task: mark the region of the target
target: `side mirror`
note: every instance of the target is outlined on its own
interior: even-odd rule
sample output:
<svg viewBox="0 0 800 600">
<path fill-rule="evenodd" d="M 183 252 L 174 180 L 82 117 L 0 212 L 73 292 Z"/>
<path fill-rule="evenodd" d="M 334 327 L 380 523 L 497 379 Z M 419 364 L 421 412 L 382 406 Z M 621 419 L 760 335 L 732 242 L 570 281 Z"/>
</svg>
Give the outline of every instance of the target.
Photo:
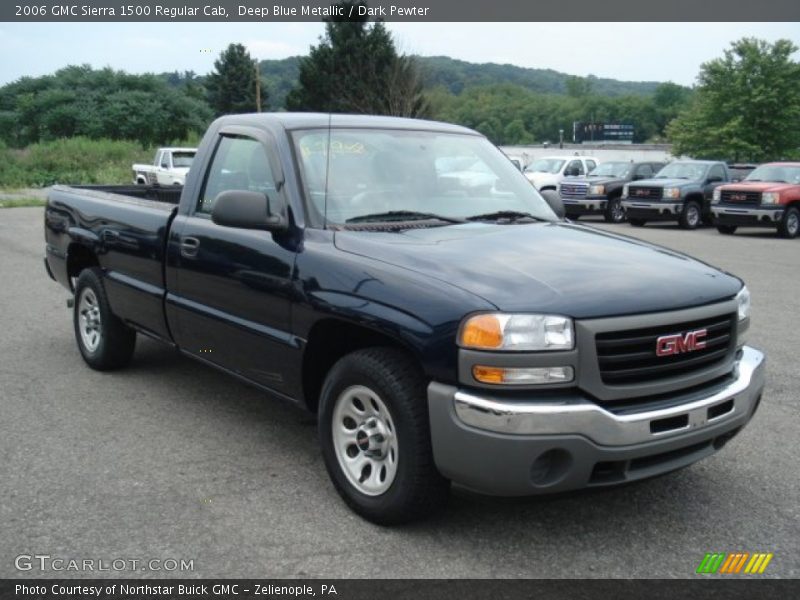
<svg viewBox="0 0 800 600">
<path fill-rule="evenodd" d="M 543 197 L 550 207 L 558 217 L 560 219 L 564 219 L 566 215 L 565 209 L 559 193 L 554 190 L 545 190 L 540 192 L 541 196 Z"/>
<path fill-rule="evenodd" d="M 707 183 L 711 184 L 712 183 L 718 183 L 723 181 L 722 177 L 716 176 L 712 176 L 707 179 Z"/>
<path fill-rule="evenodd" d="M 288 228 L 288 224 L 284 216 L 273 211 L 269 197 L 265 193 L 242 190 L 228 190 L 220 193 L 215 200 L 211 216 L 214 223 L 222 226 L 246 229 L 253 229 L 269 231 L 282 231 Z"/>
</svg>

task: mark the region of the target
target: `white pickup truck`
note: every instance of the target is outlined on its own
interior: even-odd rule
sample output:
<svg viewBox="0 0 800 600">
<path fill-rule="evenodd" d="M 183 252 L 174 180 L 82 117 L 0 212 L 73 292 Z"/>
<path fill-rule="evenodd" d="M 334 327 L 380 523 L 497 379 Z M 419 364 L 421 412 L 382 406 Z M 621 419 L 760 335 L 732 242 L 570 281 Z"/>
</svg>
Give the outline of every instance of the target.
<svg viewBox="0 0 800 600">
<path fill-rule="evenodd" d="M 190 167 L 198 149 L 192 148 L 164 147 L 157 150 L 152 164 L 136 164 L 132 166 L 134 183 L 141 185 L 183 185 Z"/>
<path fill-rule="evenodd" d="M 573 177 L 584 176 L 595 168 L 601 162 L 595 158 L 582 156 L 570 156 L 552 156 L 536 159 L 525 168 L 524 173 L 528 179 L 539 191 L 556 190 L 560 182 L 566 177 Z"/>
</svg>

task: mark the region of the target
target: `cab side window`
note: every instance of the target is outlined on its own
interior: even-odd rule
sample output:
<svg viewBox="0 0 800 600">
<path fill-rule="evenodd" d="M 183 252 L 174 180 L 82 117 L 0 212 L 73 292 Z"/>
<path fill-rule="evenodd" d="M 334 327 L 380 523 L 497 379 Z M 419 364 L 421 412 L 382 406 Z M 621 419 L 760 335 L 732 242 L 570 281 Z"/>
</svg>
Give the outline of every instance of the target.
<svg viewBox="0 0 800 600">
<path fill-rule="evenodd" d="M 265 148 L 261 143 L 251 138 L 244 137 L 224 136 L 219 142 L 198 202 L 197 212 L 208 214 L 212 212 L 215 199 L 223 191 L 238 190 L 262 192 L 274 199 L 276 192 L 275 180 Z"/>
<path fill-rule="evenodd" d="M 170 168 L 170 156 L 169 152 L 164 152 L 162 153 L 161 160 L 160 164 L 161 168 L 168 169 Z"/>
<path fill-rule="evenodd" d="M 565 173 L 572 173 L 577 171 L 578 175 L 584 175 L 585 171 L 584 170 L 582 161 L 578 160 L 574 160 L 569 163 L 564 172 Z"/>
<path fill-rule="evenodd" d="M 597 166 L 595 161 L 593 160 L 586 160 L 587 170 L 587 172 L 590 172 L 594 170 L 596 166 Z"/>
<path fill-rule="evenodd" d="M 653 177 L 653 170 L 650 164 L 644 164 L 639 166 L 636 172 L 637 179 L 647 179 Z"/>
<path fill-rule="evenodd" d="M 716 178 L 718 182 L 719 181 L 725 181 L 725 174 L 724 170 L 721 165 L 714 165 L 710 170 L 708 175 L 708 179 L 712 179 Z"/>
</svg>

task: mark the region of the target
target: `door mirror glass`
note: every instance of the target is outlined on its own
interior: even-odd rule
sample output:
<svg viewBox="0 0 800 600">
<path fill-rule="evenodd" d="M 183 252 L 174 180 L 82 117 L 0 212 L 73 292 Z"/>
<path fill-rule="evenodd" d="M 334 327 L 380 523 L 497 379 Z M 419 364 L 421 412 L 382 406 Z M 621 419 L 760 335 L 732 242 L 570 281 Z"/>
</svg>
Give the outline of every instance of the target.
<svg viewBox="0 0 800 600">
<path fill-rule="evenodd" d="M 281 231 L 287 229 L 287 222 L 283 215 L 275 211 L 271 204 L 270 198 L 264 193 L 245 190 L 230 190 L 219 193 L 215 199 L 211 215 L 213 222 L 219 225 L 229 227 L 270 231 Z"/>
</svg>

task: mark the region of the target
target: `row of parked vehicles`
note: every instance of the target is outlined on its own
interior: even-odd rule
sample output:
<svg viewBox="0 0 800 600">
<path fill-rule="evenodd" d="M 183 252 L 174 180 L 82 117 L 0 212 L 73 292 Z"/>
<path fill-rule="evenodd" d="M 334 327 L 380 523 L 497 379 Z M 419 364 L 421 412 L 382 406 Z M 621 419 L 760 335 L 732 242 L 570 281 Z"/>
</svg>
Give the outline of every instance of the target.
<svg viewBox="0 0 800 600">
<path fill-rule="evenodd" d="M 538 190 L 557 192 L 567 217 L 575 219 L 585 216 L 602 216 L 607 222 L 621 223 L 627 220 L 632 226 L 640 227 L 651 221 L 675 221 L 684 229 L 695 229 L 702 225 L 714 225 L 722 234 L 733 234 L 740 227 L 774 227 L 783 238 L 795 238 L 800 232 L 800 162 L 778 162 L 759 165 L 729 165 L 720 161 L 681 160 L 668 163 L 649 161 L 614 161 L 602 163 L 591 157 L 542 157 L 524 168 L 525 175 Z"/>
</svg>

